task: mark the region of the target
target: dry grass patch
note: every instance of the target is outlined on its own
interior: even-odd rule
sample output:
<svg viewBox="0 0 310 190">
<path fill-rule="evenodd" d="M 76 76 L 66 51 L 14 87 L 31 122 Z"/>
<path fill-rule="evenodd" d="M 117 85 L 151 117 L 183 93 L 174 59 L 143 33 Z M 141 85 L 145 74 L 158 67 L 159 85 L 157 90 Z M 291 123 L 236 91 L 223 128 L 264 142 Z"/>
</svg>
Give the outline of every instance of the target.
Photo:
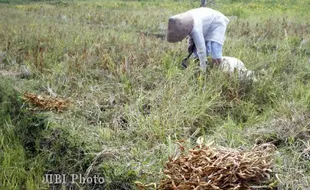
<svg viewBox="0 0 310 190">
<path fill-rule="evenodd" d="M 189 150 L 188 153 L 184 152 L 184 148 L 180 145 L 182 151 L 181 155 L 174 158 L 170 158 L 164 169 L 164 174 L 167 176 L 161 182 L 159 189 L 165 190 L 176 189 L 250 189 L 252 185 L 257 184 L 261 185 L 271 180 L 273 174 L 272 170 L 273 166 L 273 154 L 275 150 L 275 146 L 268 144 L 261 144 L 263 145 L 256 146 L 248 150 L 238 150 L 221 147 L 215 147 L 211 145 L 199 145 L 194 148 Z"/>
<path fill-rule="evenodd" d="M 22 98 L 27 102 L 35 106 L 34 107 L 30 109 L 35 110 L 56 110 L 57 112 L 61 112 L 69 107 L 70 103 L 70 101 L 62 98 L 59 98 L 42 95 L 37 95 L 27 92 L 25 92 Z"/>
</svg>

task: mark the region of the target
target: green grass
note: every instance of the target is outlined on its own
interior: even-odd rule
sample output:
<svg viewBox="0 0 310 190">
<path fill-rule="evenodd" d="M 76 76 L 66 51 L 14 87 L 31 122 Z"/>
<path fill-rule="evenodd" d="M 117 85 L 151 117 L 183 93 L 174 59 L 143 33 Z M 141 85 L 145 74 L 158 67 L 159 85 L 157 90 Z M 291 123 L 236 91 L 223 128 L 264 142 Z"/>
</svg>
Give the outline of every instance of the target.
<svg viewBox="0 0 310 190">
<path fill-rule="evenodd" d="M 4 75 L 0 81 L 0 189 L 48 189 L 47 185 L 41 183 L 43 175 L 50 172 L 77 173 L 85 174 L 87 169 L 91 169 L 91 173 L 98 173 L 106 178 L 106 189 L 134 189 L 133 181 L 137 180 L 145 183 L 158 182 L 163 177 L 162 168 L 168 157 L 175 152 L 175 141 L 185 140 L 185 146 L 189 147 L 195 144 L 197 138 L 201 136 L 219 146 L 236 148 L 251 147 L 257 143 L 272 142 L 279 148 L 275 156 L 275 169 L 279 181 L 277 185 L 279 189 L 307 189 L 310 185 L 310 169 L 309 160 L 303 152 L 309 148 L 310 126 L 310 89 L 309 78 L 310 30 L 308 9 L 309 1 L 217 1 L 211 6 L 230 17 L 224 49 L 224 55 L 236 57 L 242 60 L 249 69 L 259 71 L 258 82 L 240 81 L 236 77 L 230 78 L 220 71 L 212 70 L 204 81 L 199 81 L 195 75 L 196 69 L 193 62 L 186 71 L 180 69 L 179 63 L 186 54 L 186 41 L 172 45 L 162 39 L 165 33 L 167 18 L 174 14 L 199 6 L 199 2 L 189 1 L 55 1 L 10 3 L 0 4 L 0 76 Z M 20 98 L 25 91 L 41 94 L 55 93 L 72 101 L 72 106 L 64 113 L 45 112 L 41 113 L 29 112 Z M 20 72 L 22 67 L 28 68 L 32 73 L 25 78 Z M 85 190 L 91 187 L 82 186 Z"/>
</svg>

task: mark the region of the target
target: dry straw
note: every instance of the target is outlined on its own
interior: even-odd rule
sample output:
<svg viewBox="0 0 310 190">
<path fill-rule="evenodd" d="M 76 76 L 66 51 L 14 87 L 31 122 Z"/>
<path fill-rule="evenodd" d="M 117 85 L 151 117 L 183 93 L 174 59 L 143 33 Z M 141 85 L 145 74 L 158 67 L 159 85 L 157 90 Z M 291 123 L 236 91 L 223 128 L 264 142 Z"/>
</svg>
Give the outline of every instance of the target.
<svg viewBox="0 0 310 190">
<path fill-rule="evenodd" d="M 158 189 L 163 190 L 174 190 L 178 189 L 183 190 L 197 189 L 252 189 L 251 185 L 259 185 L 270 180 L 272 173 L 273 159 L 273 154 L 275 150 L 275 146 L 271 144 L 266 144 L 258 145 L 249 150 L 236 150 L 224 148 L 219 148 L 211 147 L 211 145 L 203 145 L 201 144 L 192 149 L 191 148 L 186 156 L 185 153 L 184 148 L 180 143 L 182 154 L 176 158 L 169 158 L 169 159 L 164 168 L 164 173 L 166 177 L 160 182 Z"/>
<path fill-rule="evenodd" d="M 32 110 L 55 110 L 59 112 L 61 112 L 68 107 L 70 103 L 69 100 L 67 100 L 60 98 L 55 98 L 48 96 L 40 95 L 36 95 L 31 93 L 25 92 L 23 95 L 22 99 L 30 103 L 35 106 Z"/>
</svg>

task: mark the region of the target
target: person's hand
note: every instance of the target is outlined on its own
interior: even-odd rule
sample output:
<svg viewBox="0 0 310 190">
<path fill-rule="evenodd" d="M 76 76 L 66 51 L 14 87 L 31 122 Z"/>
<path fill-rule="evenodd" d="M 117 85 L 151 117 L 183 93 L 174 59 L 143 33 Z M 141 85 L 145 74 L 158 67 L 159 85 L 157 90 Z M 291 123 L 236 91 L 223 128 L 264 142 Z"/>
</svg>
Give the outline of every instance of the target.
<svg viewBox="0 0 310 190">
<path fill-rule="evenodd" d="M 190 53 L 194 52 L 195 48 L 195 44 L 190 44 L 192 45 L 189 45 L 188 49 L 188 53 Z"/>
</svg>

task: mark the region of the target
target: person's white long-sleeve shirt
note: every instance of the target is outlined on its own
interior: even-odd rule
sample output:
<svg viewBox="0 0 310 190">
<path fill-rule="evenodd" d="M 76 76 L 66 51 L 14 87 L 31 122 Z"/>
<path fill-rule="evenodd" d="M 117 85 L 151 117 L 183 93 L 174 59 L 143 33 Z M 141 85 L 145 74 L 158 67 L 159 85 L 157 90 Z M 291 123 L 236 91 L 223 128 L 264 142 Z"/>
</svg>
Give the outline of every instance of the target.
<svg viewBox="0 0 310 190">
<path fill-rule="evenodd" d="M 206 71 L 206 62 L 205 64 L 206 57 L 206 41 L 213 41 L 223 45 L 225 39 L 225 35 L 227 24 L 229 23 L 229 19 L 221 13 L 217 11 L 210 8 L 202 7 L 201 8 L 193 9 L 188 11 L 192 16 L 194 21 L 194 25 L 192 30 L 190 34 L 189 33 L 190 41 L 194 42 L 196 47 L 198 56 L 202 70 Z"/>
</svg>

